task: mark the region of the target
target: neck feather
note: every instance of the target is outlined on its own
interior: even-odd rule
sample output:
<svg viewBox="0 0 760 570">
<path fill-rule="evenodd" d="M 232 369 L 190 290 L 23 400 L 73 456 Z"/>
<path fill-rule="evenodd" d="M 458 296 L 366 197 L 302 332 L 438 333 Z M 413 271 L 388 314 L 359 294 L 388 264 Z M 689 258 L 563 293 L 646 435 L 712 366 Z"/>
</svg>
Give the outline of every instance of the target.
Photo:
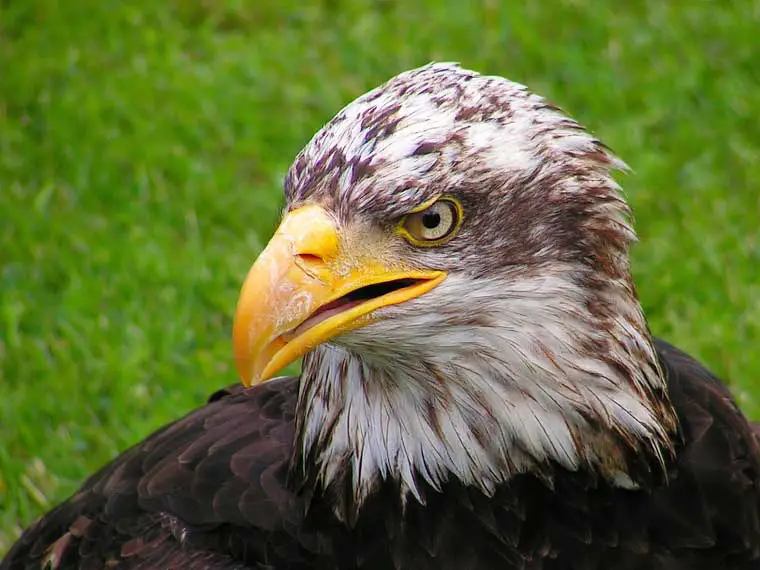
<svg viewBox="0 0 760 570">
<path fill-rule="evenodd" d="M 393 480 L 400 485 L 404 501 L 408 495 L 422 502 L 421 482 L 437 490 L 452 477 L 489 495 L 517 473 L 532 472 L 545 477 L 556 467 L 572 471 L 587 469 L 622 487 L 637 487 L 638 475 L 631 458 L 662 466 L 670 450 L 676 419 L 666 396 L 665 384 L 641 310 L 628 281 L 610 282 L 594 291 L 594 303 L 587 298 L 589 288 L 561 277 L 570 273 L 556 270 L 512 279 L 480 279 L 476 289 L 468 279 L 451 276 L 437 290 L 437 307 L 416 307 L 417 312 L 406 315 L 403 327 L 382 319 L 335 345 L 320 346 L 305 358 L 301 380 L 293 466 L 323 491 L 338 486 L 356 508 L 383 481 Z M 602 308 L 614 304 L 614 318 Z M 461 300 L 465 298 L 471 311 L 462 311 Z M 460 307 L 448 313 L 445 307 Z"/>
</svg>

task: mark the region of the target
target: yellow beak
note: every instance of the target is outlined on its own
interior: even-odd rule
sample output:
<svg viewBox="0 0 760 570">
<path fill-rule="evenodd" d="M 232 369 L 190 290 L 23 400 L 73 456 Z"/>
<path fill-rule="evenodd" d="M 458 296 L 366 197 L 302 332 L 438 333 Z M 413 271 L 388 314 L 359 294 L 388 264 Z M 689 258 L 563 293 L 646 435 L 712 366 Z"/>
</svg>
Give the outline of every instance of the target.
<svg viewBox="0 0 760 570">
<path fill-rule="evenodd" d="M 284 367 L 318 345 L 342 333 L 362 327 L 372 321 L 372 312 L 379 308 L 404 302 L 417 297 L 434 288 L 446 277 L 446 272 L 394 269 L 371 253 L 371 247 L 354 248 L 356 251 L 346 251 L 335 221 L 324 209 L 315 205 L 308 205 L 292 211 L 286 215 L 274 236 L 251 268 L 241 290 L 234 321 L 233 340 L 237 369 L 243 383 L 247 386 L 265 381 Z"/>
</svg>

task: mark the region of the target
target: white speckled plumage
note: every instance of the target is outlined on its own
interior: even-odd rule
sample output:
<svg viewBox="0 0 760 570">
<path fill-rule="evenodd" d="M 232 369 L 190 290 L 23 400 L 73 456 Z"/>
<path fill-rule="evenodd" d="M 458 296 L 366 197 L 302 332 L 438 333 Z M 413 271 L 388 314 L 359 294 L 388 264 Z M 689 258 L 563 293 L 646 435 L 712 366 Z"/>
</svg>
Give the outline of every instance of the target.
<svg viewBox="0 0 760 570">
<path fill-rule="evenodd" d="M 299 455 L 314 457 L 323 486 L 348 476 L 358 506 L 380 480 L 397 478 L 404 493 L 417 497 L 419 480 L 436 488 L 452 476 L 487 493 L 512 476 L 553 462 L 571 470 L 587 467 L 623 487 L 637 484 L 626 463 L 626 449 L 645 449 L 656 458 L 668 453 L 675 418 L 664 393 L 664 381 L 629 273 L 628 246 L 636 237 L 628 222 L 628 208 L 610 171 L 625 165 L 571 119 L 522 86 L 498 77 L 485 77 L 451 64 L 436 64 L 403 73 L 348 105 L 312 139 L 296 160 L 285 182 L 290 207 L 315 201 L 333 212 L 348 240 L 374 239 L 412 208 L 438 195 L 455 194 L 465 205 L 465 223 L 458 237 L 441 248 L 411 248 L 399 238 L 382 240 L 382 251 L 405 266 L 444 269 L 450 274 L 442 284 L 418 299 L 376 311 L 374 323 L 336 338 L 306 356 L 301 382 Z M 468 209 L 468 198 L 488 208 Z"/>
</svg>

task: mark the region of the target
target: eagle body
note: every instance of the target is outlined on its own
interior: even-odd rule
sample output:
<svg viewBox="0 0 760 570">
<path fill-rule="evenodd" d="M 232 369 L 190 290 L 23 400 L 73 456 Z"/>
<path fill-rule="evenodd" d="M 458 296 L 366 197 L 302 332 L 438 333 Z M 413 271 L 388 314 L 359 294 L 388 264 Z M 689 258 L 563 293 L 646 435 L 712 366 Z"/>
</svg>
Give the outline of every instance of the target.
<svg viewBox="0 0 760 570">
<path fill-rule="evenodd" d="M 286 376 L 247 390 L 237 386 L 218 393 L 203 407 L 154 433 L 89 479 L 81 490 L 30 528 L 0 566 L 3 570 L 54 568 L 61 570 L 86 568 L 279 569 L 513 569 L 571 570 L 632 569 L 673 570 L 760 569 L 760 458 L 757 429 L 746 422 L 723 385 L 693 359 L 661 341 L 657 347 L 683 431 L 676 458 L 668 467 L 667 480 L 637 491 L 614 488 L 592 475 L 552 466 L 540 477 L 525 473 L 497 489 L 491 498 L 454 482 L 439 492 L 427 487 L 424 503 L 401 504 L 396 484 L 383 484 L 366 504 L 364 513 L 349 525 L 330 514 L 333 497 L 302 495 L 290 475 L 290 450 L 293 445 L 298 379 Z"/>
<path fill-rule="evenodd" d="M 403 73 L 351 103 L 319 131 L 296 158 L 283 184 L 287 206 L 281 225 L 248 273 L 240 294 L 233 331 L 234 358 L 244 386 L 219 390 L 204 406 L 149 436 L 87 480 L 77 493 L 29 527 L 0 564 L 0 570 L 49 569 L 487 570 L 760 570 L 760 429 L 744 417 L 726 387 L 694 359 L 651 335 L 630 274 L 629 247 L 635 239 L 627 205 L 611 172 L 626 166 L 576 122 L 523 86 L 447 64 L 433 64 Z M 300 376 L 274 378 L 278 370 L 303 356 Z"/>
</svg>

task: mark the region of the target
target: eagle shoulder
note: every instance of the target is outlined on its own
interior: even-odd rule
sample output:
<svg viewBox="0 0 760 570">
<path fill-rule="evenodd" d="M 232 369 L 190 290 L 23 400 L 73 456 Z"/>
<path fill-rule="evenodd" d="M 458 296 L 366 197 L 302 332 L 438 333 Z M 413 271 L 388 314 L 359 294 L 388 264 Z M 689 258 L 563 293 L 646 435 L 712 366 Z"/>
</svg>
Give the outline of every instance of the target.
<svg viewBox="0 0 760 570">
<path fill-rule="evenodd" d="M 152 434 L 91 476 L 74 495 L 38 520 L 23 535 L 0 564 L 0 570 L 17 570 L 42 567 L 57 570 L 116 566 L 120 568 L 180 567 L 186 570 L 197 568 L 243 568 L 239 561 L 263 561 L 274 558 L 292 561 L 291 568 L 299 568 L 299 560 L 314 559 L 319 548 L 318 536 L 302 529 L 303 506 L 286 485 L 294 423 L 294 411 L 298 388 L 296 378 L 281 378 L 249 390 L 234 386 L 213 394 L 205 405 Z"/>
<path fill-rule="evenodd" d="M 676 462 L 668 484 L 654 491 L 651 501 L 651 532 L 667 538 L 668 548 L 705 549 L 719 554 L 727 568 L 744 567 L 731 565 L 732 560 L 751 560 L 760 565 L 760 448 L 757 428 L 743 415 L 725 384 L 693 358 L 664 341 L 656 340 L 655 344 L 668 384 L 668 390 L 679 420 L 682 441 L 677 452 Z"/>
</svg>

